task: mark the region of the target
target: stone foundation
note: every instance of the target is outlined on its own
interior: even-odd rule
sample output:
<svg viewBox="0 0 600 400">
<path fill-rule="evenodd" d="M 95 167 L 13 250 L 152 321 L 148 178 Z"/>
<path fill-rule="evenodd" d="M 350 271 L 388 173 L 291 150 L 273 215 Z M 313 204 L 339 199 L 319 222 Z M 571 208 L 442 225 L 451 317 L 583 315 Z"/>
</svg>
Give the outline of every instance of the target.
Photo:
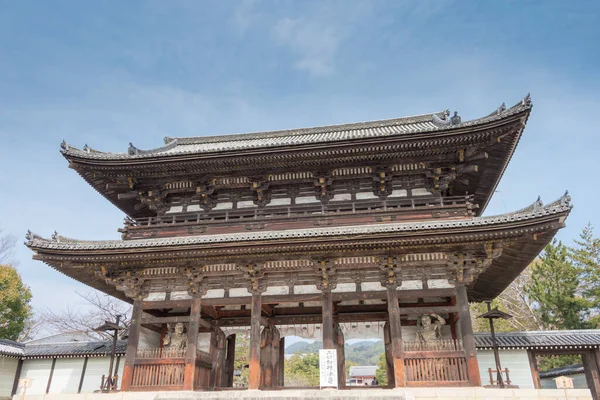
<svg viewBox="0 0 600 400">
<path fill-rule="evenodd" d="M 250 391 L 184 392 L 125 392 L 106 394 L 65 394 L 25 395 L 24 400 L 227 400 L 231 399 L 250 400 L 292 400 L 299 399 L 332 400 L 436 400 L 442 399 L 455 400 L 507 400 L 511 399 L 526 400 L 593 400 L 589 389 L 503 389 L 467 388 L 411 388 L 409 389 L 368 389 L 346 390 L 340 391 L 331 389 L 319 390 Z M 20 395 L 15 395 L 12 400 L 21 400 Z"/>
</svg>

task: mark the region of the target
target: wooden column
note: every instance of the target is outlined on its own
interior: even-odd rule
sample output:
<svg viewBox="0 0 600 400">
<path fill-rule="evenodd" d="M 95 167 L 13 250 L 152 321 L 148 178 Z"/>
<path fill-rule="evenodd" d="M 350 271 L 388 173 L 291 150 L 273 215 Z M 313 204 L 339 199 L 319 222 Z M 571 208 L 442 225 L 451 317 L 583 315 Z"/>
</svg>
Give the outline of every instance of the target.
<svg viewBox="0 0 600 400">
<path fill-rule="evenodd" d="M 49 376 L 46 389 L 46 394 L 48 394 L 51 386 L 52 380 L 56 362 L 56 358 L 53 358 L 52 362 Z"/>
<path fill-rule="evenodd" d="M 132 318 L 129 330 L 129 335 L 125 358 L 125 360 L 121 385 L 121 391 L 128 391 L 131 385 L 133 376 L 133 370 L 135 362 L 139 340 L 141 326 L 140 325 L 142 317 L 142 298 L 134 300 L 132 312 Z"/>
<path fill-rule="evenodd" d="M 233 375 L 235 367 L 234 366 L 235 358 L 235 354 L 236 334 L 232 334 L 227 337 L 227 343 L 226 368 L 225 366 L 226 373 L 226 377 L 224 385 L 226 387 L 233 387 Z"/>
<path fill-rule="evenodd" d="M 394 374 L 394 387 L 406 387 L 406 380 L 404 363 L 400 313 L 397 289 L 396 285 L 387 285 L 387 300 L 390 335 L 390 345 Z"/>
<path fill-rule="evenodd" d="M 284 387 L 284 376 L 285 354 L 285 337 L 284 337 L 280 339 L 279 350 L 279 359 L 278 370 L 279 368 L 278 375 L 278 380 L 277 385 L 280 387 Z"/>
<path fill-rule="evenodd" d="M 248 383 L 248 389 L 253 390 L 258 390 L 260 383 L 260 346 L 261 326 L 260 322 L 261 318 L 261 292 L 255 291 L 252 295 L 251 313 L 250 342 L 250 357 Z"/>
<path fill-rule="evenodd" d="M 333 317 L 333 310 L 332 295 L 330 290 L 322 290 L 322 325 L 323 345 L 323 349 L 335 349 L 335 337 Z"/>
<path fill-rule="evenodd" d="M 474 337 L 466 287 L 462 285 L 456 286 L 456 299 L 458 307 L 458 311 L 460 327 L 467 365 L 467 369 L 469 380 L 471 386 L 481 386 L 481 381 L 479 367 L 477 357 L 475 341 Z"/>
<path fill-rule="evenodd" d="M 393 361 L 391 345 L 391 339 L 389 323 L 387 322 L 383 326 L 384 340 L 384 344 L 386 363 L 386 372 L 388 384 L 391 387 L 395 387 Z"/>
<path fill-rule="evenodd" d="M 216 328 L 216 330 L 211 333 L 211 346 L 210 350 L 212 365 L 210 376 L 210 388 L 218 388 L 223 386 L 224 367 L 226 354 L 226 341 L 224 333 L 222 332 L 220 328 Z"/>
<path fill-rule="evenodd" d="M 197 345 L 200 321 L 201 305 L 201 298 L 198 296 L 194 296 L 192 300 L 190 312 L 190 318 L 187 329 L 187 345 L 185 363 L 183 390 L 194 390 L 194 386 L 196 370 Z"/>
<path fill-rule="evenodd" d="M 586 380 L 587 385 L 590 390 L 593 399 L 598 399 L 600 395 L 600 373 L 596 356 L 593 351 L 590 350 L 582 353 L 582 360 L 584 365 L 584 369 Z"/>
<path fill-rule="evenodd" d="M 537 363 L 536 354 L 529 350 L 527 350 L 531 374 L 534 386 L 535 389 L 539 389 L 541 388 L 541 384 L 539 375 L 539 371 Z"/>
<path fill-rule="evenodd" d="M 344 388 L 346 385 L 345 362 L 345 340 L 343 332 L 340 327 L 338 323 L 335 323 L 334 327 L 335 332 L 336 346 L 338 378 L 338 389 Z"/>
<path fill-rule="evenodd" d="M 12 386 L 11 396 L 13 396 L 17 393 L 18 389 L 18 385 L 22 369 L 23 363 L 23 359 L 19 359 L 13 382 L 13 388 Z"/>
</svg>

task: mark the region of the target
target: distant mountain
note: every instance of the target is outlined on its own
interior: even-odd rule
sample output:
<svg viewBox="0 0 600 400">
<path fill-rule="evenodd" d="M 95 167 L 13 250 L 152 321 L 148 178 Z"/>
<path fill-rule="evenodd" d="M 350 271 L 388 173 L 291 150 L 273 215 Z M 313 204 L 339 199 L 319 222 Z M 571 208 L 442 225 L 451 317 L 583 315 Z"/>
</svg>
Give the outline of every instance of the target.
<svg viewBox="0 0 600 400">
<path fill-rule="evenodd" d="M 372 341 L 366 340 L 350 344 L 346 343 L 345 348 L 346 360 L 354 362 L 360 365 L 377 365 L 380 354 L 384 352 L 384 346 L 383 341 Z M 297 342 L 290 345 L 285 348 L 285 353 L 290 354 L 301 353 L 299 354 L 316 353 L 322 348 L 322 342 L 316 341 L 312 343 L 306 342 Z"/>
</svg>

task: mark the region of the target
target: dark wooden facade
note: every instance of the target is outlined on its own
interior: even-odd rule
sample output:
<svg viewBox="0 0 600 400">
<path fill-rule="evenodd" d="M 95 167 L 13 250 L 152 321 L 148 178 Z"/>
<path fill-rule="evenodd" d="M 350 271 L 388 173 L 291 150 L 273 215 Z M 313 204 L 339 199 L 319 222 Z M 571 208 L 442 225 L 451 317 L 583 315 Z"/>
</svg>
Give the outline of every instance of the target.
<svg viewBox="0 0 600 400">
<path fill-rule="evenodd" d="M 283 386 L 282 352 L 283 347 L 278 326 L 310 323 L 321 325 L 324 348 L 338 349 L 339 358 L 343 358 L 343 334 L 338 324 L 362 321 L 385 321 L 388 374 L 393 387 L 438 385 L 481 386 L 467 301 L 494 298 L 512 281 L 563 225 L 570 210 L 568 195 L 546 206 L 539 201 L 517 212 L 493 217 L 480 217 L 514 151 L 532 107 L 528 97 L 509 109 L 503 106 L 484 118 L 463 123 L 446 112 L 392 120 L 277 132 L 197 138 L 165 138 L 165 146 L 148 152 L 130 146 L 128 153 L 102 153 L 86 146 L 82 151 L 63 143 L 63 153 L 73 168 L 98 191 L 127 214 L 120 241 L 79 241 L 56 234 L 49 240 L 29 233 L 27 244 L 41 260 L 73 278 L 135 305 L 122 382 L 122 390 L 207 389 L 232 386 L 234 342 L 223 334 L 223 327 L 250 327 L 249 389 L 267 389 Z M 189 343 L 184 355 L 138 346 L 141 329 L 163 334 L 167 323 L 186 323 Z M 403 326 L 414 325 L 417 316 L 432 313 L 445 316 L 452 335 L 424 348 L 412 337 L 403 337 Z M 197 350 L 198 334 L 210 334 L 210 352 Z"/>
</svg>

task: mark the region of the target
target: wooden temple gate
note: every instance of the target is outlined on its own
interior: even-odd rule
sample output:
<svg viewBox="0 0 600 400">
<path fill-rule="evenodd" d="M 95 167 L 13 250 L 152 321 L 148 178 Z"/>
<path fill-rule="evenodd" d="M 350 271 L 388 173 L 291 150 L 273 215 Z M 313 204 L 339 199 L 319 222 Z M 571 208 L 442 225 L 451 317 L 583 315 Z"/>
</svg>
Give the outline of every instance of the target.
<svg viewBox="0 0 600 400">
<path fill-rule="evenodd" d="M 337 293 L 322 288 L 320 314 L 265 317 L 264 310 L 281 303 L 298 303 L 315 298 L 314 294 L 284 295 L 263 295 L 259 290 L 250 297 L 222 298 L 149 301 L 138 299 L 134 302 L 134 311 L 122 382 L 122 390 L 211 390 L 233 386 L 233 363 L 235 356 L 235 335 L 225 336 L 221 327 L 250 325 L 249 389 L 271 389 L 284 387 L 283 364 L 284 344 L 276 325 L 315 323 L 322 325 L 323 349 L 338 349 L 338 385 L 345 388 L 344 357 L 344 335 L 339 327 L 339 323 L 385 321 L 384 336 L 389 383 L 389 387 L 420 386 L 480 386 L 480 381 L 465 287 L 415 290 L 399 290 L 392 283 L 384 291 Z M 161 324 L 181 322 L 188 324 L 187 336 L 188 348 L 184 351 L 165 348 L 138 348 L 141 327 L 149 327 L 154 330 Z M 402 340 L 402 322 L 414 325 L 410 317 L 432 313 L 451 315 L 448 320 L 452 336 L 433 341 Z M 202 308 L 246 304 L 250 310 L 250 316 L 218 320 L 200 319 Z M 348 299 L 385 300 L 386 305 L 365 307 L 365 312 L 357 312 L 361 307 L 338 307 L 334 305 Z M 158 317 L 141 315 L 166 308 L 180 309 L 189 308 L 189 315 Z M 196 347 L 199 332 L 211 334 L 209 352 L 200 351 Z M 423 300 L 440 297 L 449 300 L 442 305 L 438 302 L 429 304 Z M 416 298 L 421 300 L 417 303 L 405 303 Z M 456 336 L 457 331 L 463 333 L 461 337 Z"/>
<path fill-rule="evenodd" d="M 120 240 L 82 241 L 55 234 L 49 239 L 28 232 L 27 244 L 39 259 L 66 275 L 124 301 L 133 302 L 133 314 L 122 380 L 122 390 L 211 389 L 232 387 L 235 338 L 225 337 L 222 327 L 250 327 L 249 389 L 282 387 L 283 347 L 277 325 L 321 324 L 324 349 L 337 349 L 339 386 L 344 387 L 344 339 L 339 323 L 385 321 L 385 344 L 390 386 L 481 386 L 468 303 L 496 297 L 509 285 L 563 226 L 571 208 L 568 194 L 545 206 L 540 199 L 524 209 L 498 216 L 481 217 L 521 137 L 532 106 L 529 95 L 512 107 L 501 106 L 483 118 L 465 122 L 447 111 L 395 119 L 284 131 L 195 138 L 165 138 L 164 147 L 142 151 L 131 144 L 126 153 L 111 153 L 61 144 L 61 152 L 82 178 L 127 215 Z M 428 314 L 445 315 L 452 334 L 423 346 L 407 328 Z M 185 324 L 187 345 L 174 352 L 162 347 L 168 324 Z M 142 328 L 155 333 L 154 343 L 139 345 Z M 197 348 L 199 335 L 211 335 L 207 352 Z"/>
</svg>

